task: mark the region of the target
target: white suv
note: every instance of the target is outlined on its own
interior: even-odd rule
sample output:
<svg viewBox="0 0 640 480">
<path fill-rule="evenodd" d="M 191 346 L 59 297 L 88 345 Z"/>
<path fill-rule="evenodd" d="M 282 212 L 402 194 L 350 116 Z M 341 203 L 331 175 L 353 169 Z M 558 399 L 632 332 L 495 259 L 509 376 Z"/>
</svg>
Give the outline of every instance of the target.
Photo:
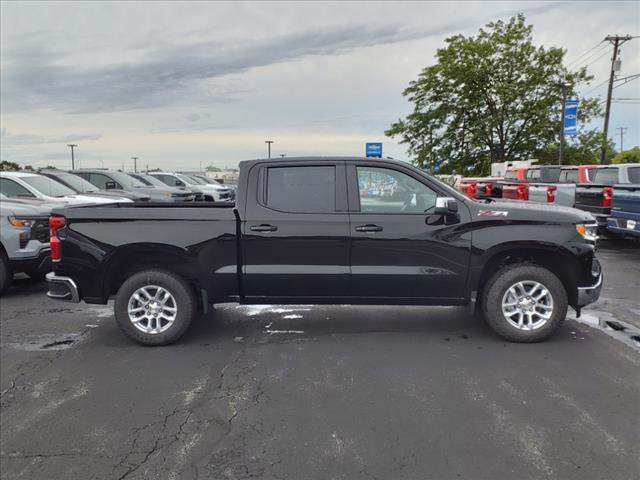
<svg viewBox="0 0 640 480">
<path fill-rule="evenodd" d="M 10 198 L 34 198 L 54 203 L 71 205 L 84 204 L 104 204 L 118 202 L 131 202 L 130 199 L 115 197 L 111 198 L 81 195 L 64 185 L 52 179 L 42 175 L 22 172 L 2 172 L 0 175 L 0 193 Z"/>
<path fill-rule="evenodd" d="M 187 174 L 164 172 L 148 172 L 148 174 L 153 176 L 169 186 L 176 187 L 188 187 L 191 189 L 198 190 L 203 192 L 205 201 L 224 202 L 228 202 L 232 200 L 232 190 L 221 185 L 213 185 Z"/>
</svg>

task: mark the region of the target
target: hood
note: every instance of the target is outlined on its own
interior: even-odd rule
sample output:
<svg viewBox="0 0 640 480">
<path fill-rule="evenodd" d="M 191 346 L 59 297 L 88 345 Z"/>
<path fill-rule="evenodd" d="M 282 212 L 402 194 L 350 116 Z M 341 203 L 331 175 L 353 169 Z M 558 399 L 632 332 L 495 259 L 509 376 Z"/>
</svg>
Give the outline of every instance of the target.
<svg viewBox="0 0 640 480">
<path fill-rule="evenodd" d="M 45 202 L 39 205 L 35 204 L 27 204 L 19 201 L 15 202 L 3 199 L 0 203 L 0 209 L 2 216 L 47 216 L 50 214 L 52 205 L 47 205 Z"/>
<path fill-rule="evenodd" d="M 488 202 L 478 201 L 468 201 L 467 204 L 470 208 L 472 216 L 474 220 L 481 219 L 528 221 L 563 223 L 590 223 L 595 222 L 595 218 L 588 212 L 573 208 L 534 202 L 520 201 L 514 201 L 495 199 L 495 201 Z"/>
<path fill-rule="evenodd" d="M 76 195 L 70 195 L 60 198 L 64 201 L 71 205 L 101 204 L 114 203 L 118 201 L 118 199 L 113 197 L 93 196 L 81 194 Z M 126 199 L 120 200 L 130 202 L 130 200 Z"/>
</svg>

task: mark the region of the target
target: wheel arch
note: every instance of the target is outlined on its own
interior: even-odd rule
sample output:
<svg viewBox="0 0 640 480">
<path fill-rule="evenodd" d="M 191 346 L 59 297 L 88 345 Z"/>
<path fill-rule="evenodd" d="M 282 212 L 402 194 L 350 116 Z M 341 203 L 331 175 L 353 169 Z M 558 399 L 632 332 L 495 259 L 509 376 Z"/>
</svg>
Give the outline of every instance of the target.
<svg viewBox="0 0 640 480">
<path fill-rule="evenodd" d="M 497 246 L 486 252 L 482 266 L 476 274 L 471 290 L 477 291 L 477 299 L 481 298 L 482 291 L 490 277 L 497 271 L 505 266 L 520 263 L 526 263 L 538 265 L 547 269 L 556 275 L 562 283 L 567 293 L 569 304 L 573 304 L 576 300 L 577 295 L 578 273 L 581 266 L 579 260 L 567 250 L 556 245 L 522 243 L 518 244 L 505 244 Z"/>
<path fill-rule="evenodd" d="M 103 282 L 102 290 L 105 299 L 116 293 L 124 281 L 140 271 L 152 269 L 169 271 L 182 277 L 198 292 L 203 283 L 200 267 L 196 259 L 185 250 L 171 245 L 151 243 L 139 243 L 118 248 L 107 256 L 104 261 Z"/>
</svg>

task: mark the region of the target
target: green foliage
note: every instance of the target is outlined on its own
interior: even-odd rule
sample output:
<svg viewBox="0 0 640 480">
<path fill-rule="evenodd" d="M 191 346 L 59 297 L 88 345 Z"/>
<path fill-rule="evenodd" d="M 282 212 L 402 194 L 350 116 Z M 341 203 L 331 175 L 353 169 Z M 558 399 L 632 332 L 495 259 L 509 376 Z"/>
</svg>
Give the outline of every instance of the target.
<svg viewBox="0 0 640 480">
<path fill-rule="evenodd" d="M 599 164 L 600 160 L 603 137 L 602 132 L 592 130 L 581 132 L 574 137 L 567 137 L 565 143 L 563 158 L 563 164 L 568 165 Z M 544 148 L 534 154 L 534 158 L 538 159 L 540 164 L 557 164 L 559 159 L 559 143 L 555 142 L 545 146 Z M 606 158 L 611 160 L 616 154 L 613 141 L 609 138 L 606 148 Z"/>
<path fill-rule="evenodd" d="M 16 171 L 20 170 L 20 166 L 16 163 L 2 160 L 0 163 L 0 171 Z"/>
<path fill-rule="evenodd" d="M 209 172 L 220 172 L 221 170 L 221 169 L 212 165 L 210 165 L 206 167 L 205 170 Z"/>
<path fill-rule="evenodd" d="M 616 164 L 623 163 L 640 163 L 640 147 L 634 147 L 633 149 L 622 152 L 613 157 L 612 162 Z"/>
<path fill-rule="evenodd" d="M 466 165 L 475 164 L 474 174 L 488 171 L 491 161 L 518 160 L 533 158 L 534 154 L 558 139 L 560 127 L 561 104 L 565 91 L 568 98 L 577 98 L 576 87 L 591 80 L 585 69 L 570 71 L 563 64 L 564 50 L 554 47 L 546 48 L 533 46 L 531 25 L 526 25 L 524 15 L 518 15 L 507 22 L 499 21 L 490 23 L 474 37 L 458 35 L 446 39 L 446 46 L 436 52 L 436 64 L 425 68 L 403 93 L 414 106 L 412 113 L 392 124 L 386 135 L 400 138 L 419 167 L 429 166 L 437 162 L 445 162 L 444 173 L 453 169 L 466 174 Z M 580 99 L 579 120 L 582 124 L 600 113 L 597 99 Z"/>
<path fill-rule="evenodd" d="M 31 172 L 35 172 L 35 170 L 31 165 L 27 165 L 22 169 L 25 171 Z"/>
</svg>

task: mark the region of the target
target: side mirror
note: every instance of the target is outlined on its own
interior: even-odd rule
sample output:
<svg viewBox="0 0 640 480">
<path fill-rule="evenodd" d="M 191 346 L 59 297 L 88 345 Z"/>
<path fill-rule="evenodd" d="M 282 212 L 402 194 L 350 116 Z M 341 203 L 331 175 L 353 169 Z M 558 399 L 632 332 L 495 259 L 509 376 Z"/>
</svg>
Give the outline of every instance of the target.
<svg viewBox="0 0 640 480">
<path fill-rule="evenodd" d="M 105 183 L 105 187 L 107 190 L 112 189 L 116 189 L 116 183 L 113 181 L 108 181 Z"/>
<path fill-rule="evenodd" d="M 456 214 L 458 211 L 458 204 L 456 199 L 449 197 L 438 197 L 436 200 L 436 205 L 434 210 L 434 214 L 443 215 L 452 214 Z"/>
</svg>

